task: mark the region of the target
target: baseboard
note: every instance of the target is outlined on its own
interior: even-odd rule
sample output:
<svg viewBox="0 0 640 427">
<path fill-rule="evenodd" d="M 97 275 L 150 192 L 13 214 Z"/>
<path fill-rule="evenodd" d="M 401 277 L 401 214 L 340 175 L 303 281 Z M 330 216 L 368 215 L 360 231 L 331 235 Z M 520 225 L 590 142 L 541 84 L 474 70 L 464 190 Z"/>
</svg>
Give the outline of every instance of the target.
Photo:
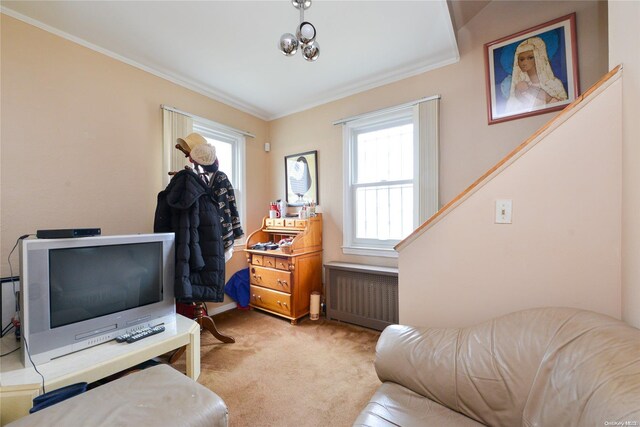
<svg viewBox="0 0 640 427">
<path fill-rule="evenodd" d="M 232 302 L 227 304 L 210 309 L 208 307 L 208 312 L 209 316 L 211 316 L 225 312 L 236 308 L 237 306 L 236 302 Z"/>
</svg>

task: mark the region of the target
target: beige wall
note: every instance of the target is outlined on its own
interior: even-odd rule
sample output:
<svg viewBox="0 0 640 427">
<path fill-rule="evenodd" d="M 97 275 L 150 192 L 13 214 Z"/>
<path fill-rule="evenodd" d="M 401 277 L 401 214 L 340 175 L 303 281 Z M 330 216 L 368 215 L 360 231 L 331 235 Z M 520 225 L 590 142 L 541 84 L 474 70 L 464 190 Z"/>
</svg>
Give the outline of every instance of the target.
<svg viewBox="0 0 640 427">
<path fill-rule="evenodd" d="M 459 63 L 390 84 L 270 122 L 270 139 L 272 150 L 269 154 L 271 174 L 271 198 L 284 197 L 284 155 L 311 150 L 318 150 L 320 207 L 324 215 L 324 262 L 336 260 L 384 265 L 396 265 L 396 259 L 342 255 L 342 136 L 340 127 L 331 124 L 338 119 L 406 102 L 435 94 L 441 94 L 440 189 L 440 203 L 446 203 L 475 180 L 506 154 L 557 113 L 553 113 L 487 126 L 483 44 L 575 11 L 577 15 L 580 81 L 581 88 L 586 89 L 608 71 L 607 54 L 607 10 L 605 2 L 544 2 L 544 8 L 537 2 L 510 2 L 494 1 L 487 6 L 457 33 L 461 58 Z"/>
<path fill-rule="evenodd" d="M 623 190 L 622 231 L 622 313 L 624 321 L 640 328 L 640 221 L 637 216 L 640 211 L 640 134 L 640 54 L 640 34 L 637 29 L 640 18 L 640 1 L 609 1 L 609 59 L 611 67 L 622 63 L 624 68 L 623 87 L 623 141 L 622 186 Z"/>
<path fill-rule="evenodd" d="M 161 104 L 167 104 L 226 125 L 248 131 L 256 135 L 255 139 L 247 138 L 247 223 L 243 225 L 246 233 L 258 227 L 267 201 L 268 159 L 262 147 L 268 136 L 268 124 L 264 121 L 143 71 L 7 16 L 1 14 L 1 186 L 1 224 L 2 276 L 10 276 L 6 257 L 18 236 L 48 228 L 101 227 L 104 235 L 152 232 L 157 193 L 162 190 L 162 119 Z M 244 254 L 238 251 L 228 269 L 228 275 L 243 266 Z M 18 274 L 18 253 L 12 257 L 13 274 Z"/>
<path fill-rule="evenodd" d="M 585 89 L 607 71 L 607 10 L 605 2 L 546 2 L 542 8 L 538 2 L 491 2 L 458 33 L 461 62 L 268 123 L 142 71 L 3 15 L 2 20 L 1 181 L 1 276 L 9 276 L 5 257 L 19 235 L 44 228 L 100 226 L 105 234 L 151 232 L 156 193 L 161 190 L 161 104 L 167 104 L 258 135 L 256 139 L 247 139 L 248 199 L 246 233 L 256 229 L 269 200 L 284 197 L 284 156 L 302 151 L 319 150 L 320 210 L 324 212 L 325 261 L 338 260 L 396 266 L 396 260 L 342 255 L 342 144 L 340 127 L 330 125 L 334 120 L 436 94 L 442 94 L 441 153 L 441 205 L 447 202 L 556 113 L 489 126 L 486 121 L 483 44 L 528 27 L 576 11 L 579 44 L 580 86 Z M 229 267 L 230 273 L 244 266 L 242 253 L 237 253 Z M 264 153 L 263 142 L 271 142 L 272 152 Z"/>
<path fill-rule="evenodd" d="M 543 306 L 566 306 L 592 310 L 620 318 L 621 314 L 621 143 L 622 133 L 620 120 L 622 91 L 622 82 L 619 78 L 599 95 L 587 98 L 583 107 L 452 210 L 442 219 L 401 250 L 399 261 L 399 323 L 437 327 L 457 327 L 469 325 L 517 310 Z M 511 199 L 513 204 L 512 224 L 495 224 L 495 201 L 499 199 Z"/>
</svg>

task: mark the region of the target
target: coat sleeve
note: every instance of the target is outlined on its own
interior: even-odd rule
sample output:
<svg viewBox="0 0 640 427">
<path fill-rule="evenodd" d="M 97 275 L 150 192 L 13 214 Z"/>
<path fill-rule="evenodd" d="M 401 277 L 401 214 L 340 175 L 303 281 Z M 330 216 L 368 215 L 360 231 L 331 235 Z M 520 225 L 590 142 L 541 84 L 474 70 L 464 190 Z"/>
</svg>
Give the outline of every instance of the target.
<svg viewBox="0 0 640 427">
<path fill-rule="evenodd" d="M 211 184 L 214 199 L 217 203 L 218 211 L 221 218 L 224 247 L 225 250 L 233 246 L 234 239 L 243 235 L 244 233 L 241 227 L 240 220 L 234 188 L 225 173 L 219 172 L 213 177 Z"/>
<path fill-rule="evenodd" d="M 166 191 L 163 191 L 158 194 L 157 199 L 157 204 L 154 219 L 154 225 L 153 229 L 155 233 L 171 232 L 175 231 L 171 229 L 171 211 L 169 206 L 166 200 Z"/>
</svg>

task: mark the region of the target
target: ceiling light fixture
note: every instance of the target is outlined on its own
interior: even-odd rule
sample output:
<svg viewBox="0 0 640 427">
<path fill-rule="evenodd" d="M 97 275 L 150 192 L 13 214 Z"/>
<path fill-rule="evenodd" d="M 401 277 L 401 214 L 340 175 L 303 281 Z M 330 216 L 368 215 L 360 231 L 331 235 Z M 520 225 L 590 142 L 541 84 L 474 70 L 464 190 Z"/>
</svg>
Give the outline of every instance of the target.
<svg viewBox="0 0 640 427">
<path fill-rule="evenodd" d="M 300 46 L 301 48 L 303 57 L 310 62 L 316 61 L 319 56 L 320 51 L 318 43 L 315 41 L 316 33 L 316 29 L 311 23 L 304 20 L 304 11 L 310 7 L 312 2 L 311 0 L 292 0 L 292 5 L 296 8 L 300 10 L 300 24 L 297 29 L 295 37 L 292 33 L 286 33 L 281 36 L 279 44 L 279 50 L 286 56 L 291 56 L 295 54 Z"/>
</svg>

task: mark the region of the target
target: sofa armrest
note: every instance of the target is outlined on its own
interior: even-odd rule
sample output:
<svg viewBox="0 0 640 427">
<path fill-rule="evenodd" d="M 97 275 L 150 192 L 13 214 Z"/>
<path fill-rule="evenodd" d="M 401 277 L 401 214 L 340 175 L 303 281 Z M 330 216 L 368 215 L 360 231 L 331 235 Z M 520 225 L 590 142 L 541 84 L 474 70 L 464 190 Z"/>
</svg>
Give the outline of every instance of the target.
<svg viewBox="0 0 640 427">
<path fill-rule="evenodd" d="M 382 333 L 377 344 L 375 366 L 378 377 L 383 382 L 388 381 L 396 383 L 454 410 L 458 407 L 457 403 L 455 369 L 456 365 L 456 347 L 458 339 L 459 329 L 420 328 L 398 325 L 390 325 Z"/>
<path fill-rule="evenodd" d="M 468 328 L 419 328 L 395 325 L 387 327 L 382 333 L 377 345 L 375 367 L 380 380 L 394 382 L 484 424 L 496 426 L 521 425 L 522 414 L 528 399 L 530 390 L 550 341 L 566 321 L 577 312 L 573 309 L 533 309 L 506 315 Z"/>
</svg>

